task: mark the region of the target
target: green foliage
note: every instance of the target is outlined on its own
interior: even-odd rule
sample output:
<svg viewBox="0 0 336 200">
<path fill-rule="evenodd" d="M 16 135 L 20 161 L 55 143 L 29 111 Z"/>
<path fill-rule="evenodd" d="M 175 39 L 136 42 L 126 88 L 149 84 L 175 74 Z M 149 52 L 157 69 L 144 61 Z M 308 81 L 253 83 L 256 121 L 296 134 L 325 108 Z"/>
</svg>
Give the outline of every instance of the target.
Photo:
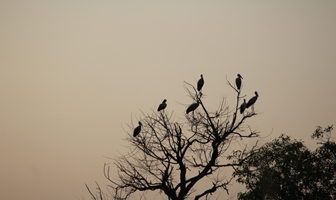
<svg viewBox="0 0 336 200">
<path fill-rule="evenodd" d="M 247 159 L 242 166 L 235 169 L 234 175 L 238 182 L 246 185 L 247 191 L 238 194 L 238 199 L 243 200 L 265 199 L 270 200 L 277 199 L 281 200 L 294 199 L 336 199 L 336 146 L 335 142 L 329 140 L 333 126 L 329 126 L 323 130 L 320 126 L 314 133 L 312 137 L 323 141 L 319 143 L 320 145 L 315 151 L 311 151 L 300 141 L 293 140 L 288 136 L 282 135 L 278 138 L 262 146 L 257 153 Z M 327 141 L 322 140 L 327 138 Z"/>
</svg>

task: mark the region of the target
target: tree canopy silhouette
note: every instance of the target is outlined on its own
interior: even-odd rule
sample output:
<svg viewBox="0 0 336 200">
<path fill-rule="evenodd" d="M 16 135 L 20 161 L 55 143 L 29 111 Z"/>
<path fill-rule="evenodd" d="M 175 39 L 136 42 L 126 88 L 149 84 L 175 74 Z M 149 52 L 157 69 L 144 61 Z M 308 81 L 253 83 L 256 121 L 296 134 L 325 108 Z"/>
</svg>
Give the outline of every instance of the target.
<svg viewBox="0 0 336 200">
<path fill-rule="evenodd" d="M 330 140 L 333 126 L 329 126 L 323 130 L 319 125 L 311 137 L 319 140 L 318 144 L 320 145 L 316 150 L 312 151 L 307 148 L 302 141 L 293 140 L 288 136 L 282 135 L 278 138 L 262 146 L 256 154 L 256 152 L 251 156 L 240 166 L 236 168 L 235 175 L 239 182 L 246 185 L 247 191 L 239 194 L 237 199 L 244 200 L 285 200 L 289 199 L 304 200 L 309 199 L 320 200 L 336 199 L 336 146 L 335 142 Z"/>
<path fill-rule="evenodd" d="M 183 120 L 177 121 L 173 118 L 173 113 L 166 109 L 159 112 L 153 111 L 149 114 L 142 113 L 141 122 L 141 132 L 136 131 L 136 137 L 133 137 L 133 126 L 129 126 L 127 141 L 130 149 L 128 153 L 114 158 L 114 164 L 117 170 L 117 176 L 112 176 L 110 164 L 104 164 L 104 174 L 110 183 L 108 187 L 109 191 L 108 196 L 115 199 L 127 199 L 133 195 L 149 191 L 159 191 L 170 200 L 195 199 L 209 199 L 211 195 L 221 190 L 229 193 L 229 183 L 234 179 L 232 175 L 227 177 L 223 174 L 223 170 L 241 166 L 255 151 L 256 145 L 252 146 L 245 145 L 240 141 L 258 137 L 258 133 L 246 124 L 247 120 L 258 115 L 253 111 L 246 111 L 239 115 L 241 101 L 245 96 L 241 96 L 242 88 L 237 89 L 227 80 L 228 85 L 236 92 L 235 105 L 231 108 L 226 104 L 225 97 L 215 111 L 207 107 L 203 101 L 207 88 L 198 82 L 197 87 L 185 81 L 185 89 L 191 100 Z M 87 186 L 90 193 L 94 199 L 101 199 L 105 197 L 98 184 L 97 194 L 93 194 Z M 195 189 L 201 181 L 206 188 L 200 191 Z"/>
</svg>

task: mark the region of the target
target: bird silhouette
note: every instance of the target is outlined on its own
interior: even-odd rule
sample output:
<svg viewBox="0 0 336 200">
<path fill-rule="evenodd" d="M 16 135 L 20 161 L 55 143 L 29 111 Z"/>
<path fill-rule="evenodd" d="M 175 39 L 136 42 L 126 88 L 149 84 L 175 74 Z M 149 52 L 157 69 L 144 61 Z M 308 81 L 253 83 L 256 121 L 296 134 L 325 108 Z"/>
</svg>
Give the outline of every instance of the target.
<svg viewBox="0 0 336 200">
<path fill-rule="evenodd" d="M 186 113 L 187 114 L 190 112 L 195 111 L 193 110 L 197 109 L 198 105 L 199 107 L 199 102 L 197 102 L 192 104 L 187 108 Z"/>
<path fill-rule="evenodd" d="M 164 99 L 163 101 L 159 106 L 157 110 L 158 111 L 164 110 L 167 106 L 166 101 L 168 100 Z"/>
<path fill-rule="evenodd" d="M 256 90 L 255 92 L 255 96 L 250 99 L 246 105 L 246 109 L 250 107 L 251 105 L 253 110 L 253 106 L 257 100 L 259 96 Z"/>
<path fill-rule="evenodd" d="M 202 88 L 204 84 L 204 81 L 202 73 L 200 76 L 201 76 L 201 77 L 198 82 L 197 85 L 197 89 L 199 92 Z"/>
<path fill-rule="evenodd" d="M 242 80 L 242 76 L 239 74 L 236 75 L 238 76 L 235 81 L 236 83 L 237 89 L 240 90 L 242 81 L 241 78 Z"/>
<path fill-rule="evenodd" d="M 240 110 L 241 115 L 244 111 L 246 107 L 246 101 L 244 98 L 244 102 L 242 104 L 241 103 Z"/>
<path fill-rule="evenodd" d="M 133 132 L 133 137 L 135 137 L 140 133 L 142 124 L 140 121 L 138 122 L 139 126 L 136 127 Z"/>
</svg>

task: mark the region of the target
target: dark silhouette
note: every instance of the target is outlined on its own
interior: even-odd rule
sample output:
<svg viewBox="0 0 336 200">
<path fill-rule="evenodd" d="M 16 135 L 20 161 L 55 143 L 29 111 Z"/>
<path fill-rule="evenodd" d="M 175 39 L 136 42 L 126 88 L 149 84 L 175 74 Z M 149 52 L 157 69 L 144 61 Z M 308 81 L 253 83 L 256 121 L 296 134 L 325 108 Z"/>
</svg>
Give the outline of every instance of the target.
<svg viewBox="0 0 336 200">
<path fill-rule="evenodd" d="M 255 96 L 250 99 L 246 105 L 246 109 L 250 107 L 251 105 L 252 107 L 252 112 L 254 112 L 254 107 L 253 106 L 257 100 L 259 96 L 256 90 L 255 92 Z"/>
<path fill-rule="evenodd" d="M 201 77 L 197 83 L 197 90 L 200 91 L 201 91 L 202 87 L 203 87 L 204 83 L 203 75 L 202 74 L 200 75 Z"/>
<path fill-rule="evenodd" d="M 236 75 L 238 76 L 235 81 L 236 83 L 237 89 L 240 90 L 241 89 L 241 85 L 242 81 L 241 78 L 242 80 L 242 76 L 239 74 Z"/>
<path fill-rule="evenodd" d="M 142 124 L 139 120 L 138 124 L 140 125 L 136 127 L 133 132 L 133 136 L 135 137 L 140 133 Z"/>
<path fill-rule="evenodd" d="M 159 106 L 157 110 L 158 111 L 164 110 L 167 106 L 166 101 L 168 100 L 164 99 L 163 101 Z"/>
<path fill-rule="evenodd" d="M 244 110 L 245 112 L 246 104 L 246 99 L 243 100 L 245 101 L 241 104 L 240 109 L 240 113 L 243 114 Z"/>
<path fill-rule="evenodd" d="M 290 199 L 301 200 L 311 199 L 318 200 L 330 200 L 335 199 L 336 195 L 336 142 L 330 140 L 331 132 L 334 126 L 329 126 L 323 130 L 319 125 L 311 137 L 318 139 L 319 147 L 314 150 L 310 150 L 302 141 L 293 140 L 289 136 L 283 135 L 272 141 L 263 145 L 260 149 L 247 159 L 244 164 L 236 168 L 234 174 L 239 183 L 245 184 L 247 191 L 238 194 L 238 200 L 286 200 Z"/>
<path fill-rule="evenodd" d="M 187 114 L 190 112 L 195 111 L 193 110 L 197 109 L 198 105 L 199 107 L 199 102 L 197 102 L 192 104 L 187 108 L 186 113 Z"/>
<path fill-rule="evenodd" d="M 145 195 L 147 191 L 157 191 L 158 195 L 166 196 L 166 199 L 177 200 L 194 199 L 192 200 L 207 199 L 216 192 L 223 191 L 228 193 L 230 184 L 233 179 L 232 175 L 222 172 L 241 166 L 255 151 L 256 146 L 246 145 L 252 142 L 245 141 L 260 135 L 245 123 L 257 114 L 253 112 L 240 117 L 237 116 L 241 99 L 240 92 L 228 82 L 230 86 L 237 94 L 235 98 L 235 109 L 231 109 L 225 104 L 226 99 L 222 100 L 217 109 L 208 108 L 203 101 L 203 95 L 199 90 L 204 83 L 201 76 L 200 84 L 195 87 L 189 83 L 185 82 L 185 88 L 189 97 L 195 102 L 188 107 L 184 119 L 177 121 L 173 114 L 165 112 L 145 114 L 141 119 L 141 137 L 133 137 L 129 132 L 127 138 L 129 150 L 127 154 L 121 155 L 113 159 L 113 168 L 108 164 L 104 164 L 104 174 L 109 182 L 108 190 L 113 199 L 122 199 L 135 198 L 139 195 Z M 102 192 L 98 184 L 97 191 L 98 197 L 106 199 L 106 194 Z M 158 111 L 164 109 L 166 105 L 165 99 L 159 107 Z M 196 189 L 199 182 L 204 186 L 204 190 Z M 140 132 L 130 126 L 130 130 L 134 134 Z M 110 169 L 118 170 L 113 177 Z M 87 187 L 92 197 L 95 197 Z M 193 115 L 186 115 L 192 111 Z M 230 145 L 234 143 L 239 145 Z"/>
</svg>

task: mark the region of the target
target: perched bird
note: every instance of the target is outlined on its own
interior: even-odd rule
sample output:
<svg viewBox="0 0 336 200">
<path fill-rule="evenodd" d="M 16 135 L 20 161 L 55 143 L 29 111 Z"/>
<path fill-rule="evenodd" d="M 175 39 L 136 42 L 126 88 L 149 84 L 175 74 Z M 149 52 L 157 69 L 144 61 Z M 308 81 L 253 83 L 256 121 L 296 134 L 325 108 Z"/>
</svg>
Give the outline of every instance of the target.
<svg viewBox="0 0 336 200">
<path fill-rule="evenodd" d="M 242 104 L 241 103 L 240 110 L 241 115 L 244 111 L 246 107 L 246 101 L 244 98 L 244 102 Z"/>
<path fill-rule="evenodd" d="M 242 80 L 242 76 L 239 74 L 236 75 L 238 76 L 235 81 L 236 83 L 237 89 L 240 90 L 242 81 L 241 78 Z"/>
<path fill-rule="evenodd" d="M 246 105 L 246 108 L 248 108 L 253 105 L 254 105 L 254 104 L 257 100 L 259 96 L 256 90 L 255 92 L 255 96 L 250 99 Z"/>
<path fill-rule="evenodd" d="M 199 102 L 197 102 L 192 104 L 187 108 L 186 113 L 187 114 L 190 112 L 195 111 L 193 110 L 197 109 L 198 105 L 199 107 Z"/>
<path fill-rule="evenodd" d="M 198 82 L 197 85 L 197 89 L 199 92 L 202 88 L 204 84 L 204 81 L 202 73 L 200 76 L 201 76 L 201 77 Z"/>
<path fill-rule="evenodd" d="M 158 111 L 160 111 L 166 108 L 167 106 L 166 101 L 168 100 L 164 99 L 163 101 L 159 106 L 157 110 Z"/>
<path fill-rule="evenodd" d="M 139 120 L 138 124 L 139 122 L 139 126 L 136 127 L 133 132 L 133 136 L 135 137 L 140 133 L 142 124 Z"/>
</svg>

